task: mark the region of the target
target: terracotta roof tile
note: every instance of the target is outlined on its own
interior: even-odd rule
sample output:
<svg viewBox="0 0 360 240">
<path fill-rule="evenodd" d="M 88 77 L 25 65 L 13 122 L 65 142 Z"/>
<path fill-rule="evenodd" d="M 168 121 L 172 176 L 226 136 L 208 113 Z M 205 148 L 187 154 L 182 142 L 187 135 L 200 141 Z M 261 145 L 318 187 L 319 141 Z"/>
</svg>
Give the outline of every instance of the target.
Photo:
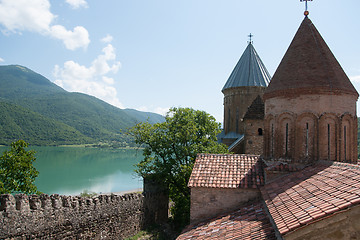
<svg viewBox="0 0 360 240">
<path fill-rule="evenodd" d="M 264 200 L 279 230 L 282 235 L 312 221 L 325 217 L 340 210 L 350 207 L 356 204 L 360 204 L 360 185 L 359 181 L 360 173 L 360 166 L 346 163 L 330 162 L 322 161 L 313 166 L 310 166 L 302 170 L 280 178 L 262 187 L 261 190 Z"/>
<path fill-rule="evenodd" d="M 188 185 L 190 187 L 201 187 L 224 188 L 255 188 L 264 185 L 264 178 L 263 163 L 259 156 L 255 155 L 225 154 L 199 154 L 196 159 L 191 176 L 190 177 Z"/>
<path fill-rule="evenodd" d="M 220 216 L 211 220 L 191 226 L 188 226 L 176 240 L 184 240 L 195 239 L 199 240 L 204 239 L 253 239 L 276 239 L 274 231 L 261 203 L 253 203 L 227 215 Z"/>
</svg>

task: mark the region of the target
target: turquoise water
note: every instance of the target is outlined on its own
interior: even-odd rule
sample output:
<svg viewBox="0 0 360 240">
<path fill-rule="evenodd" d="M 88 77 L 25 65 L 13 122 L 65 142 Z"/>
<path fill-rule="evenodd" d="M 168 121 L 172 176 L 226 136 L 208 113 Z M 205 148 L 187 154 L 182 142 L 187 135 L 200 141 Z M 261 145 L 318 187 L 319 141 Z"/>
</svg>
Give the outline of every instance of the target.
<svg viewBox="0 0 360 240">
<path fill-rule="evenodd" d="M 48 194 L 77 195 L 85 190 L 98 193 L 105 193 L 125 191 L 142 188 L 142 181 L 134 172 L 134 164 L 138 163 L 142 158 L 142 151 L 134 149 L 118 149 L 114 150 L 110 149 L 90 148 L 62 147 L 29 147 L 28 150 L 35 150 L 37 159 L 34 165 L 39 172 L 38 176 L 35 183 L 39 191 Z M 0 147 L 0 153 L 9 148 L 4 147 Z"/>
</svg>

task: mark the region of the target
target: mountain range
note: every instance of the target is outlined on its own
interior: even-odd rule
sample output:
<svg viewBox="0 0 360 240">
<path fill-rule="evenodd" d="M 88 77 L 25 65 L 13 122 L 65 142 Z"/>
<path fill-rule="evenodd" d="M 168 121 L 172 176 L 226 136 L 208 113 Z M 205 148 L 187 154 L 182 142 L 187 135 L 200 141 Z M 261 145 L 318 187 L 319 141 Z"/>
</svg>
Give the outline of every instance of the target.
<svg viewBox="0 0 360 240">
<path fill-rule="evenodd" d="M 147 121 L 151 123 L 164 122 L 164 117 L 158 114 L 138 111 L 133 109 L 120 109 L 92 96 L 80 93 L 74 93 L 66 91 L 41 75 L 25 67 L 18 65 L 9 65 L 7 66 L 0 66 L 0 144 L 8 144 L 18 139 L 22 139 L 33 145 L 66 145 L 104 142 L 120 144 L 122 146 L 129 145 L 131 138 L 122 132 L 140 122 Z"/>
</svg>

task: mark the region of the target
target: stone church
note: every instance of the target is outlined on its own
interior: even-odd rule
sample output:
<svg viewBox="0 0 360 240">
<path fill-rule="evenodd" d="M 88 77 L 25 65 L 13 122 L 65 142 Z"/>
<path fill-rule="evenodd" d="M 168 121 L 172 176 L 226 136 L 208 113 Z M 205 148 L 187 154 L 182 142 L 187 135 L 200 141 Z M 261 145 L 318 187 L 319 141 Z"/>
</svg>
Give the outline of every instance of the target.
<svg viewBox="0 0 360 240">
<path fill-rule="evenodd" d="M 223 89 L 224 96 L 224 131 L 220 137 L 236 153 L 241 152 L 247 154 L 198 154 L 188 185 L 191 190 L 191 223 L 178 238 L 179 240 L 192 239 L 360 239 L 360 166 L 357 159 L 357 127 L 356 104 L 359 95 L 305 11 L 305 17 L 270 82 L 270 77 L 255 50 L 250 42 Z M 264 147 L 260 152 L 250 146 L 258 144 Z M 251 139 L 246 136 L 258 136 L 264 139 Z M 263 115 L 259 111 L 263 105 Z"/>
</svg>

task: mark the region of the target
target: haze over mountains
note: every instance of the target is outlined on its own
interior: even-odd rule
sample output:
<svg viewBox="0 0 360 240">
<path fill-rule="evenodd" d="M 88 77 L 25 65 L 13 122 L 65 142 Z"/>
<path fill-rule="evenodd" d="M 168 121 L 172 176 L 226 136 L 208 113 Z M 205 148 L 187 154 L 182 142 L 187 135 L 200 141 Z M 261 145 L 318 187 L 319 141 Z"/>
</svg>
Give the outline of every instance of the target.
<svg viewBox="0 0 360 240">
<path fill-rule="evenodd" d="M 25 67 L 17 65 L 10 65 L 8 66 L 0 66 L 0 144 L 8 144 L 15 140 L 22 139 L 33 145 L 52 145 L 75 144 L 106 142 L 116 142 L 122 145 L 126 145 L 131 141 L 128 136 L 120 132 L 125 130 L 139 122 L 146 121 L 153 123 L 164 121 L 164 117 L 158 114 L 138 111 L 131 109 L 120 109 L 94 97 L 80 93 L 71 93 L 66 91 L 39 74 Z"/>
</svg>

